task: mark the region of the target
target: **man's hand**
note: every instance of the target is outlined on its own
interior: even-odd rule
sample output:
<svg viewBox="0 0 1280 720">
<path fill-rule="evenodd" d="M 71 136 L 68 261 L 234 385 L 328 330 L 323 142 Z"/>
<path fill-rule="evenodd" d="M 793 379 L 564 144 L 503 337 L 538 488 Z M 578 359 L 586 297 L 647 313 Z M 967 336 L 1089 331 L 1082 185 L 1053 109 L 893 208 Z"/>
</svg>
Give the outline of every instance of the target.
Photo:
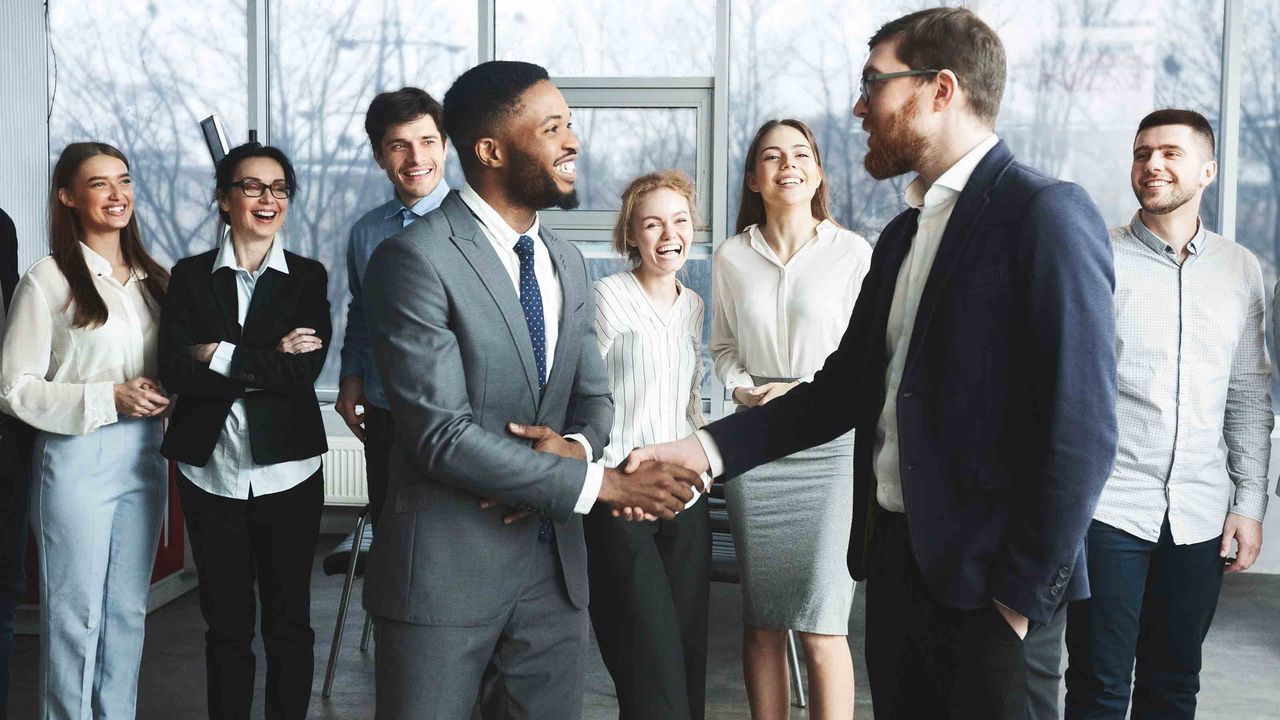
<svg viewBox="0 0 1280 720">
<path fill-rule="evenodd" d="M 1263 534 L 1262 522 L 1232 512 L 1226 517 L 1220 548 L 1220 555 L 1225 561 L 1229 556 L 1232 540 L 1236 541 L 1237 549 L 1235 558 L 1227 563 L 1226 573 L 1242 572 L 1249 569 L 1256 560 L 1262 546 Z"/>
<path fill-rule="evenodd" d="M 367 399 L 364 389 L 363 379 L 359 376 L 350 375 L 342 378 L 340 382 L 339 392 L 335 404 L 335 409 L 355 436 L 363 442 L 365 440 L 364 423 L 365 413 L 357 411 L 357 406 L 367 407 Z"/>
<path fill-rule="evenodd" d="M 693 487 L 702 485 L 698 474 L 684 467 L 666 462 L 643 461 L 634 470 L 624 473 L 614 468 L 606 468 L 598 500 L 612 507 L 616 514 L 626 508 L 630 508 L 652 518 L 671 519 L 694 497 Z"/>
<path fill-rule="evenodd" d="M 774 382 L 764 384 L 753 388 L 739 387 L 734 389 L 733 394 L 734 399 L 740 404 L 747 407 L 754 407 L 763 405 L 784 395 L 799 384 L 798 382 Z"/>
<path fill-rule="evenodd" d="M 563 457 L 587 461 L 585 449 L 581 443 L 566 439 L 545 425 L 525 425 L 514 423 L 508 423 L 508 431 L 518 437 L 534 440 L 533 449 Z M 523 508 L 504 514 L 503 524 L 512 524 L 537 513 L 534 509 Z M 480 508 L 486 510 L 502 504 L 498 499 L 486 498 L 480 501 Z"/>
<path fill-rule="evenodd" d="M 1029 622 L 1028 618 L 997 601 L 994 602 L 995 607 L 1013 630 L 1021 639 L 1025 640 L 1029 627 Z"/>
<path fill-rule="evenodd" d="M 290 354 L 301 354 L 318 350 L 323 346 L 323 341 L 316 335 L 316 331 L 311 328 L 300 327 L 291 331 L 281 338 L 275 350 L 279 352 Z"/>
<path fill-rule="evenodd" d="M 567 458 L 588 461 L 584 446 L 580 443 L 565 438 L 545 425 L 523 425 L 515 423 L 508 423 L 508 431 L 515 436 L 527 439 L 534 440 L 533 449 L 542 452 L 553 454 Z"/>
<path fill-rule="evenodd" d="M 197 362 L 205 364 L 209 364 L 211 361 L 219 343 L 204 343 L 190 346 L 188 350 L 190 356 Z"/>
<path fill-rule="evenodd" d="M 633 473 L 643 462 L 650 461 L 678 465 L 693 471 L 695 475 L 710 471 L 710 463 L 700 441 L 692 434 L 679 440 L 670 442 L 651 445 L 635 449 L 628 456 L 624 466 L 624 472 Z"/>
</svg>

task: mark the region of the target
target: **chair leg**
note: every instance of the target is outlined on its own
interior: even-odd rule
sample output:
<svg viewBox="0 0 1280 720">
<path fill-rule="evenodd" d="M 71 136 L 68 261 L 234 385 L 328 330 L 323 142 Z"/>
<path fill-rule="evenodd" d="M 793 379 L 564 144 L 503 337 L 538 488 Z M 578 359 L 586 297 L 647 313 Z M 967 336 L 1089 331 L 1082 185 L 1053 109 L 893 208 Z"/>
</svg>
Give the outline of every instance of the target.
<svg viewBox="0 0 1280 720">
<path fill-rule="evenodd" d="M 366 617 L 362 634 L 360 649 L 363 652 L 368 650 L 370 638 L 371 638 L 373 627 L 373 616 L 366 614 Z"/>
<path fill-rule="evenodd" d="M 795 707 L 806 708 L 807 703 L 804 686 L 801 674 L 794 631 L 787 630 L 787 652 Z"/>
<path fill-rule="evenodd" d="M 339 652 L 342 640 L 345 622 L 355 578 L 360 549 L 363 539 L 368 510 L 367 506 L 361 512 L 358 518 L 338 613 L 333 636 L 329 658 L 322 690 L 322 698 L 330 697 Z"/>
</svg>

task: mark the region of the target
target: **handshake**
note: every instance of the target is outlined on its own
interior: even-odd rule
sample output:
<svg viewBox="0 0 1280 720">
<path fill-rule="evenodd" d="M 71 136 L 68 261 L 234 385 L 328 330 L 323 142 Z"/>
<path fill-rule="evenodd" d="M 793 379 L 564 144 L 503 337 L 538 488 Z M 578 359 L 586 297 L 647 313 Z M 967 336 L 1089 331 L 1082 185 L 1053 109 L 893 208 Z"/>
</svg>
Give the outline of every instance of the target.
<svg viewBox="0 0 1280 720">
<path fill-rule="evenodd" d="M 709 471 L 709 462 L 701 444 L 694 435 L 676 441 L 638 448 L 630 453 L 626 460 L 616 469 L 610 468 L 605 470 L 598 501 L 611 507 L 615 516 L 624 516 L 629 520 L 671 519 L 693 499 L 696 488 L 703 488 L 701 473 Z"/>
</svg>

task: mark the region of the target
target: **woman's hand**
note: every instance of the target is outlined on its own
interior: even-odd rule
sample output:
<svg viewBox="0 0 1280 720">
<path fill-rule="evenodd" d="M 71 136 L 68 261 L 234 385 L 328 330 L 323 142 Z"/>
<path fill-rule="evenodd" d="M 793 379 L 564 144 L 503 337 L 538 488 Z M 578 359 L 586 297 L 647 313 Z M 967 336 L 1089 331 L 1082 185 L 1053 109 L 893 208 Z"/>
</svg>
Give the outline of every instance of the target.
<svg viewBox="0 0 1280 720">
<path fill-rule="evenodd" d="M 279 352 L 290 354 L 300 354 L 317 350 L 323 346 L 320 338 L 316 336 L 314 328 L 296 328 L 283 337 L 275 349 Z"/>
<path fill-rule="evenodd" d="M 738 404 L 748 407 L 756 407 L 767 403 L 784 395 L 796 386 L 799 382 L 772 382 L 752 388 L 740 387 L 734 389 L 733 396 Z"/>
<path fill-rule="evenodd" d="M 170 404 L 169 399 L 163 395 L 159 385 L 156 381 L 145 377 L 137 377 L 125 383 L 114 384 L 114 399 L 117 412 L 133 417 L 143 418 L 156 416 L 164 412 Z"/>
</svg>

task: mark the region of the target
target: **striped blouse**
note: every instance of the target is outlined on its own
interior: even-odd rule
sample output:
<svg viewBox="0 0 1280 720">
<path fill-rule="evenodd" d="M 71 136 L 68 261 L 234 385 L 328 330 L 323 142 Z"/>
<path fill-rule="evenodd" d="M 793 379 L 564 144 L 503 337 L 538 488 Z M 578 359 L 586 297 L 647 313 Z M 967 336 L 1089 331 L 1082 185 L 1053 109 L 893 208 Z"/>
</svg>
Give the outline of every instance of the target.
<svg viewBox="0 0 1280 720">
<path fill-rule="evenodd" d="M 704 303 L 696 293 L 677 283 L 679 294 L 673 306 L 665 314 L 655 308 L 632 272 L 624 271 L 601 279 L 594 284 L 596 296 L 596 332 L 600 351 L 605 361 L 615 405 L 614 421 L 608 446 L 602 451 L 605 467 L 615 467 L 635 448 L 685 437 L 705 424 L 702 416 L 700 387 L 703 374 L 701 347 Z"/>
</svg>

